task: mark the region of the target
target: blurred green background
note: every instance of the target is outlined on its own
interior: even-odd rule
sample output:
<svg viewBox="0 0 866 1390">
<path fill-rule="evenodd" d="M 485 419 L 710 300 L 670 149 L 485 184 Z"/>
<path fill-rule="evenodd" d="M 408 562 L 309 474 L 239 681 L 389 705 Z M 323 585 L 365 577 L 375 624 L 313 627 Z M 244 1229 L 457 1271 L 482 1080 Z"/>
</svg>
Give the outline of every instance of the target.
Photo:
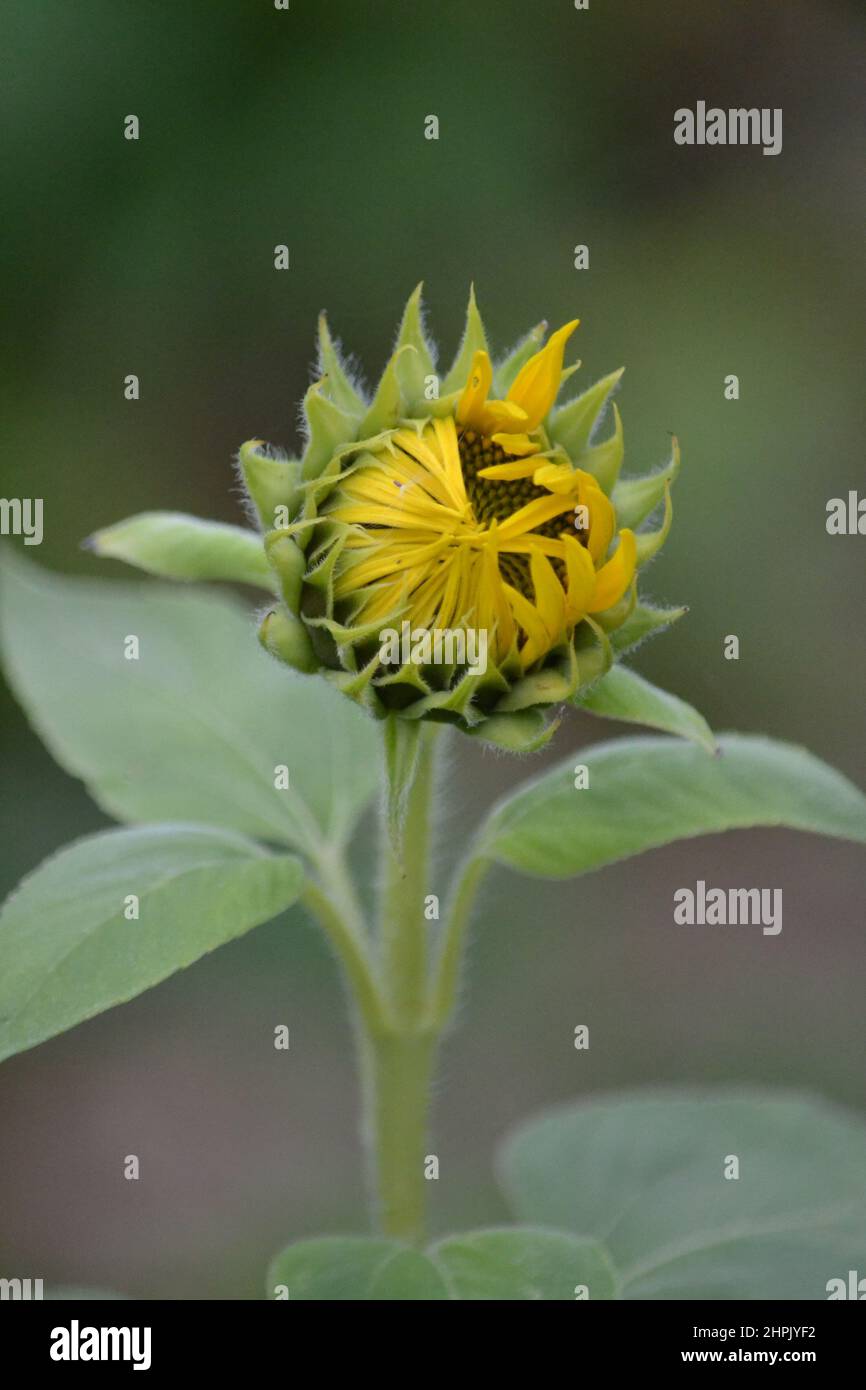
<svg viewBox="0 0 866 1390">
<path fill-rule="evenodd" d="M 854 4 L 793 0 L 590 3 L 375 3 L 197 3 L 13 2 L 4 8 L 2 113 L 3 495 L 45 498 L 44 564 L 73 573 L 117 574 L 79 551 L 81 537 L 140 508 L 170 508 L 238 520 L 231 454 L 253 434 L 293 449 L 319 309 L 375 378 L 410 290 L 424 278 L 432 329 L 450 358 L 473 279 L 494 345 L 504 349 L 542 316 L 557 324 L 577 314 L 582 385 L 622 363 L 627 471 L 660 464 L 676 431 L 684 451 L 671 538 L 648 578 L 651 598 L 689 603 L 689 617 L 638 655 L 639 669 L 698 705 L 716 727 L 766 731 L 807 745 L 864 784 L 863 538 L 826 535 L 825 501 L 862 483 L 862 179 L 856 152 L 863 116 L 863 17 Z M 4 1272 L 161 1297 L 258 1297 L 266 1260 L 285 1240 L 319 1230 L 365 1229 L 350 1034 L 328 951 L 298 912 L 235 943 L 135 1002 L 10 1062 L 0 1070 L 0 1264 Z M 500 875 L 487 892 L 475 931 L 465 996 L 436 1099 L 436 1228 L 501 1219 L 491 1152 L 508 1125 L 546 1104 L 604 1089 L 655 1083 L 742 1080 L 807 1087 L 863 1108 L 864 1007 L 863 856 L 853 846 L 767 831 L 688 842 L 558 888 Z M 105 823 L 80 786 L 56 769 L 4 689 L 3 889 L 60 844 Z M 672 891 L 701 877 L 718 886 L 782 886 L 786 920 L 778 939 L 748 927 L 686 931 L 672 924 Z M 673 111 L 702 99 L 710 105 L 784 108 L 784 152 L 674 146 Z M 543 762 L 512 763 L 461 743 L 446 772 L 443 865 L 490 797 Z M 575 715 L 560 730 L 553 756 L 616 731 Z M 292 1051 L 274 1053 L 272 1029 L 290 1024 Z M 140 1155 L 142 1180 L 123 1181 L 124 1154 Z M 141 376 L 141 401 L 123 400 L 123 377 Z M 721 657 L 727 633 L 740 635 L 739 663 Z M 274 245 L 290 246 L 291 270 L 273 270 Z M 739 374 L 741 400 L 724 401 L 723 377 Z M 590 1051 L 573 1050 L 576 1024 L 590 1025 Z M 575 244 L 590 245 L 590 270 L 573 269 Z M 425 115 L 439 115 L 439 142 L 423 139 Z M 137 144 L 122 138 L 128 113 L 142 123 Z"/>
</svg>

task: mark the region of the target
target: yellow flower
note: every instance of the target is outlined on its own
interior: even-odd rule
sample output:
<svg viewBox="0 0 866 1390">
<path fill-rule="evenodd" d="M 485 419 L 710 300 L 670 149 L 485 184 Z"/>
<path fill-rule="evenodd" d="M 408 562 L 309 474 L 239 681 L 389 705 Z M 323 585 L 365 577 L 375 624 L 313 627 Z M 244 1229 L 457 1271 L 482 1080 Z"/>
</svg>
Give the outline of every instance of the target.
<svg viewBox="0 0 866 1390">
<path fill-rule="evenodd" d="M 346 474 L 325 515 L 350 527 L 333 581 L 335 600 L 357 599 L 352 621 L 366 626 L 405 618 L 413 629 L 486 629 L 494 661 L 504 662 L 515 642 L 524 671 L 572 636 L 576 623 L 617 605 L 634 578 L 637 548 L 632 530 L 621 531 L 615 552 L 607 558 L 615 530 L 615 508 L 587 472 L 573 470 L 569 489 L 552 492 L 532 481 L 533 465 L 511 459 L 503 446 L 507 435 L 480 433 L 513 401 L 532 431 L 549 408 L 551 364 L 558 351 L 557 384 L 563 348 L 552 340 L 554 354 L 547 348 L 522 369 L 531 387 L 522 397 L 513 386 L 507 403 L 485 401 L 472 378 L 490 379 L 478 355 L 456 416 L 397 430 L 379 450 L 365 456 Z"/>
<path fill-rule="evenodd" d="M 282 604 L 265 615 L 259 635 L 272 653 L 302 670 L 324 670 L 344 691 L 378 715 L 444 719 L 512 748 L 537 746 L 549 732 L 540 708 L 571 698 L 604 673 L 619 653 L 678 616 L 678 611 L 653 609 L 637 600 L 636 573 L 663 543 L 671 521 L 669 486 L 679 465 L 676 447 L 668 468 L 648 478 L 619 480 L 624 445 L 617 407 L 611 437 L 597 441 L 598 424 L 621 372 L 613 373 L 557 410 L 557 395 L 575 368 L 562 365 L 577 319 L 554 332 L 544 346 L 542 324 L 494 368 L 473 294 L 470 298 L 463 344 L 452 369 L 440 379 L 422 323 L 419 287 L 407 305 L 397 344 L 371 400 L 364 396 L 345 368 L 323 320 L 320 326 L 320 375 L 303 401 L 308 437 L 302 458 L 288 461 L 254 443 L 241 450 L 242 477 L 267 529 L 265 549 L 280 582 Z M 382 633 L 400 627 L 417 634 L 481 632 L 489 664 L 477 666 L 460 658 L 428 660 L 383 648 Z M 662 501 L 665 519 L 656 531 L 635 531 Z"/>
</svg>

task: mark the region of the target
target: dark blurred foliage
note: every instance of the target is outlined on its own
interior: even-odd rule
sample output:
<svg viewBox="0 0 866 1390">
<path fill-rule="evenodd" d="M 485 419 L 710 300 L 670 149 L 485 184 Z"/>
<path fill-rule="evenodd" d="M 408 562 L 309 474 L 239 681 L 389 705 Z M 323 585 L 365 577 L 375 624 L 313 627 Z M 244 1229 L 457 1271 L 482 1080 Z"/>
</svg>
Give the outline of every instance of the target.
<svg viewBox="0 0 866 1390">
<path fill-rule="evenodd" d="M 716 726 L 760 730 L 804 743 L 863 783 L 863 538 L 826 536 L 825 502 L 862 482 L 862 226 L 863 16 L 858 6 L 810 0 L 590 3 L 373 4 L 186 0 L 184 5 L 11 0 L 2 17 L 2 367 L 3 495 L 45 498 L 44 564 L 75 573 L 98 570 L 78 544 L 93 529 L 142 508 L 166 507 L 237 519 L 231 455 L 253 434 L 292 448 L 320 308 L 372 378 L 387 354 L 406 294 L 424 278 L 433 330 L 450 355 L 473 279 L 493 342 L 503 349 L 534 322 L 579 316 L 580 384 L 627 363 L 620 399 L 632 469 L 662 462 L 674 430 L 684 447 L 673 534 L 649 577 L 653 597 L 690 604 L 689 617 L 639 655 L 640 669 L 698 705 Z M 3 1271 L 168 1297 L 257 1296 L 267 1255 L 308 1230 L 364 1228 L 350 1036 L 327 951 L 299 912 L 253 934 L 132 1004 L 8 1064 L 0 1071 Z M 437 1113 L 437 1226 L 501 1218 L 490 1162 L 496 1136 L 535 1107 L 602 1088 L 674 1081 L 749 1080 L 810 1087 L 863 1106 L 863 858 L 854 848 L 777 831 L 690 842 L 562 887 L 495 880 L 476 929 L 464 1011 L 446 1057 Z M 62 842 L 105 823 L 81 788 L 54 766 L 4 694 L 3 887 Z M 687 934 L 671 925 L 672 888 L 696 880 L 783 886 L 787 915 L 779 939 L 742 928 Z M 774 159 L 753 148 L 678 148 L 671 139 L 675 108 L 707 104 L 784 108 L 784 151 Z M 462 746 L 445 779 L 444 859 L 495 792 L 536 770 Z M 558 736 L 554 756 L 613 730 L 573 716 Z M 273 1053 L 273 1023 L 291 1023 L 292 1052 Z M 123 1181 L 122 1158 L 139 1153 L 143 1180 Z M 724 634 L 740 635 L 740 662 L 722 660 Z M 291 271 L 274 272 L 273 245 L 290 245 Z M 590 1024 L 590 1052 L 573 1051 L 573 1026 Z M 123 377 L 140 374 L 141 401 L 123 401 Z M 590 270 L 573 270 L 574 244 L 590 245 Z M 741 400 L 723 400 L 723 377 L 740 375 Z M 122 138 L 128 113 L 142 122 L 137 144 Z M 428 113 L 440 117 L 439 142 L 422 138 Z"/>
</svg>

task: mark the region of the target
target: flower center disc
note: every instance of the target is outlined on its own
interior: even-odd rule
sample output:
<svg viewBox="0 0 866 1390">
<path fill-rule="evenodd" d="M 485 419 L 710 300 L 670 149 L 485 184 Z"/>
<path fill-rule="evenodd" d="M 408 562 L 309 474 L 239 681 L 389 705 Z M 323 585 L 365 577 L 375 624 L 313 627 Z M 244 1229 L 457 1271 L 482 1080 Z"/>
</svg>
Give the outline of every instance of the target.
<svg viewBox="0 0 866 1390">
<path fill-rule="evenodd" d="M 466 491 L 477 522 L 488 524 L 495 520 L 503 521 L 530 502 L 550 496 L 547 490 L 534 484 L 530 478 L 512 480 L 488 479 L 478 476 L 481 470 L 513 461 L 515 456 L 508 454 L 490 438 L 469 430 L 458 432 L 458 449 Z M 501 553 L 499 557 L 499 567 L 504 579 L 532 600 L 533 591 L 529 573 L 529 561 L 525 556 Z M 574 535 L 583 544 L 587 544 L 587 534 L 571 525 L 571 518 L 566 515 L 553 518 L 535 528 L 533 533 L 555 539 L 564 534 Z M 561 565 L 557 560 L 553 565 L 562 580 Z"/>
</svg>

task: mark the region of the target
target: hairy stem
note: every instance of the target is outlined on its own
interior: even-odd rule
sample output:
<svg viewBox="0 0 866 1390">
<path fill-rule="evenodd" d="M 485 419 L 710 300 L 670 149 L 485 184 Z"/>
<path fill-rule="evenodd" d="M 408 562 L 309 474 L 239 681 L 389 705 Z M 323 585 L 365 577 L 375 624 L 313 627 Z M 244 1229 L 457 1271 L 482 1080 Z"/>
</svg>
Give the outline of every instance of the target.
<svg viewBox="0 0 866 1390">
<path fill-rule="evenodd" d="M 358 932 L 350 919 L 345 916 L 333 899 L 314 882 L 308 880 L 300 900 L 323 930 L 345 972 L 363 1024 L 368 1029 L 379 1029 L 383 1024 L 386 1007 L 376 980 L 366 938 Z"/>
<path fill-rule="evenodd" d="M 363 1132 L 371 1164 L 379 1224 L 384 1234 L 415 1244 L 422 1242 L 425 1227 L 426 1185 L 423 1168 L 427 1138 L 430 1092 L 438 1038 L 425 1026 L 424 1013 L 428 970 L 427 923 L 423 914 L 429 871 L 435 725 L 417 726 L 395 718 L 386 730 L 387 802 L 383 818 L 381 914 L 379 944 L 381 981 L 391 1022 L 381 1027 L 367 1028 L 361 1050 L 364 1102 Z"/>
<path fill-rule="evenodd" d="M 489 860 L 471 854 L 462 864 L 447 912 L 445 929 L 432 980 L 426 1014 L 427 1026 L 438 1034 L 445 1028 L 454 1010 L 459 982 L 460 972 L 472 910 L 478 888 L 490 866 Z"/>
<path fill-rule="evenodd" d="M 453 1010 L 468 927 L 476 891 L 489 862 L 471 853 L 465 861 L 450 902 L 438 955 L 431 970 L 425 903 L 430 887 L 431 812 L 437 727 L 393 719 L 386 726 L 385 748 L 388 791 L 382 834 L 381 911 L 377 952 L 374 956 L 353 885 L 342 857 L 324 850 L 316 862 L 322 885 L 308 884 L 303 901 L 324 928 L 346 972 L 358 1007 L 357 1026 L 363 1097 L 362 1133 L 370 1165 L 378 1225 L 384 1235 L 416 1245 L 424 1242 L 426 1194 L 425 1164 L 431 1089 L 440 1039 Z"/>
<path fill-rule="evenodd" d="M 383 1234 L 415 1245 L 424 1242 L 426 1207 L 425 1151 L 427 1144 L 429 1101 L 438 1040 L 433 1035 L 400 1032 L 365 1038 L 362 1047 L 362 1073 L 364 1085 L 364 1137 L 373 1172 L 377 1223 Z"/>
<path fill-rule="evenodd" d="M 395 737 L 413 740 L 411 770 L 403 786 L 390 785 L 388 804 L 382 838 L 384 869 L 380 945 L 384 981 L 395 1015 L 402 1025 L 411 1031 L 418 1022 L 426 988 L 428 924 L 424 916 L 424 901 L 429 888 L 429 860 L 431 836 L 431 798 L 433 783 L 433 752 L 438 728 L 434 725 L 414 725 L 397 719 Z"/>
</svg>

